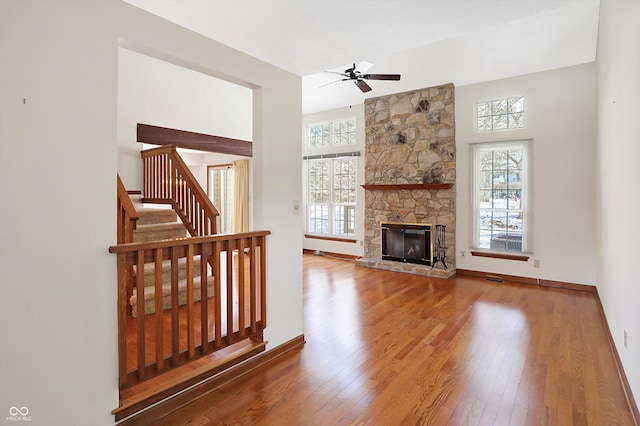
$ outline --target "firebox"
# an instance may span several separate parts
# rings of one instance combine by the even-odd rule
[[[421,264],[428,265],[433,265],[433,241],[432,224],[388,223],[381,223],[382,259]]]

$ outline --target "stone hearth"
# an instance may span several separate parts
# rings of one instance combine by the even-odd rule
[[[455,93],[453,84],[429,88],[365,100],[365,185],[432,184],[455,184],[455,140],[454,103]],[[381,189],[370,189],[365,191],[365,210],[364,257],[356,261],[358,265],[388,270],[448,278],[455,274],[455,186],[437,185],[445,189],[431,189],[427,186],[419,189],[398,189],[392,186]],[[446,225],[445,243],[447,271],[441,263],[434,267],[383,260],[381,256],[381,230],[379,225],[383,222],[418,223]]]

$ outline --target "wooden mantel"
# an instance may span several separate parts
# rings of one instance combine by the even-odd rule
[[[419,183],[415,184],[370,184],[360,185],[366,190],[436,190],[449,189],[453,187],[453,183]]]

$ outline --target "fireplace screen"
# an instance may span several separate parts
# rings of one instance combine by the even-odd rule
[[[381,227],[382,253],[382,259],[399,261],[429,265],[432,265],[433,261],[432,252],[433,248],[432,233],[432,225],[428,224],[383,223],[382,222]]]

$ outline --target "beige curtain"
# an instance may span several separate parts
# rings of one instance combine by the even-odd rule
[[[233,162],[234,176],[234,218],[233,222],[234,232],[245,232],[249,231],[249,160],[238,160]]]

